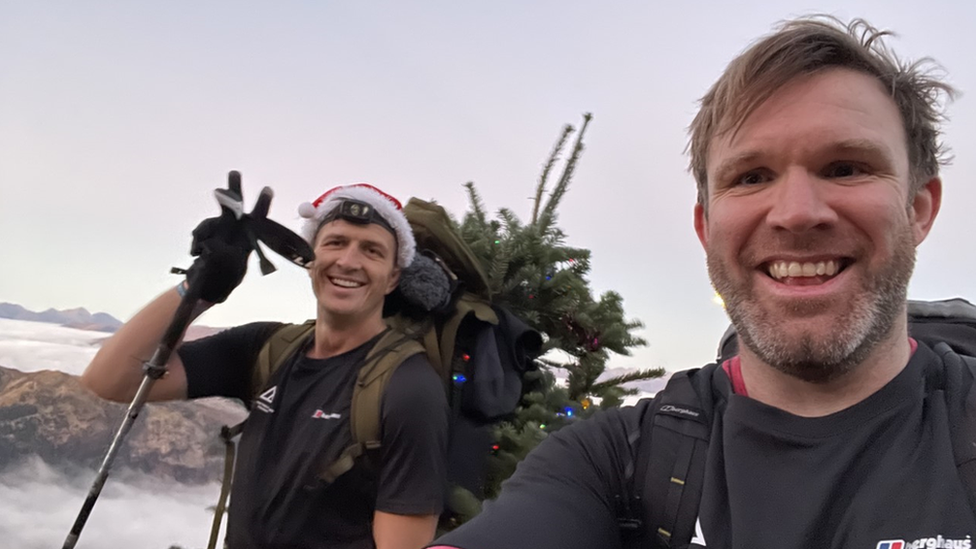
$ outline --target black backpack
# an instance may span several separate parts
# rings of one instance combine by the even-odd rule
[[[624,547],[657,549],[686,546],[694,538],[704,479],[704,471],[715,404],[712,397],[713,376],[722,375],[724,383],[730,383],[721,371],[721,363],[737,354],[737,339],[731,326],[719,343],[718,361],[705,367],[674,374],[662,392],[636,405],[645,407],[640,423],[629,436],[633,460],[626,472],[628,492],[618,502],[618,522]],[[950,416],[957,418],[950,426],[955,461],[972,507],[976,508],[976,417],[965,410],[976,410],[976,390],[971,390],[976,373],[976,307],[962,298],[934,302],[908,301],[909,335],[931,346],[945,364],[943,375],[926,378],[927,392],[944,391]]]

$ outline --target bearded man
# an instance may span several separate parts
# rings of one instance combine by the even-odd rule
[[[961,357],[942,342],[918,341],[909,336],[905,299],[918,245],[928,236],[942,200],[940,123],[942,100],[954,90],[932,76],[926,63],[901,63],[882,43],[886,33],[858,19],[847,25],[826,16],[791,20],[735,58],[704,98],[690,129],[691,170],[699,186],[693,226],[707,255],[708,271],[738,334],[740,353],[729,360],[673,376],[666,390],[636,406],[607,412],[555,433],[530,454],[493,503],[473,521],[437,541],[435,546],[465,549],[570,549],[627,547],[905,549],[911,547],[970,547],[976,532],[974,484],[965,472],[974,461],[976,402],[973,379],[976,361]]]

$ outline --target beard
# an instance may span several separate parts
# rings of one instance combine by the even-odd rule
[[[833,300],[829,303],[817,300],[798,299],[780,314],[761,305],[748,278],[743,282],[736,281],[728,264],[716,259],[718,254],[708,254],[708,271],[716,290],[723,299],[729,316],[736,330],[741,344],[749,348],[763,362],[788,375],[813,383],[826,383],[844,375],[863,362],[877,346],[889,336],[899,316],[904,314],[907,297],[907,288],[915,265],[915,245],[910,226],[904,225],[896,236],[891,258],[875,270],[867,270],[859,286],[845,304],[847,310],[833,320],[826,333],[792,333],[785,327],[791,319],[819,314],[838,304]]]

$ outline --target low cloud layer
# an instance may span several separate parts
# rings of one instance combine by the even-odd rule
[[[56,325],[36,322],[5,319],[0,319],[0,365],[26,372],[33,372],[43,370],[57,370],[79,376],[97,352],[100,342],[110,335],[105,333],[67,328]]]
[[[194,488],[134,474],[112,473],[89,518],[76,547],[80,549],[130,549],[136,547],[150,549],[167,549],[174,545],[189,549],[206,547],[213,514],[208,508],[216,503],[219,491],[218,484]],[[36,459],[4,471],[0,476],[0,538],[2,546],[23,549],[48,549],[61,546],[75,520],[95,475],[91,470],[68,474],[59,472]]]

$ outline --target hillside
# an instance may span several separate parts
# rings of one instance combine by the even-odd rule
[[[127,405],[104,401],[81,387],[76,376],[49,370],[27,373],[0,366],[0,470],[35,455],[54,467],[97,469],[125,413]],[[221,425],[237,422],[245,416],[243,408],[223,399],[205,399],[197,401],[147,405],[136,421],[113,465],[113,471],[136,471],[189,484],[219,481],[223,465],[224,450],[218,436]]]

